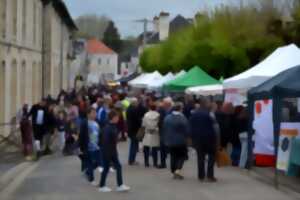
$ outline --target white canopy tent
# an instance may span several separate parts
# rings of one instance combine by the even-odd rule
[[[141,81],[145,76],[149,75],[150,74],[144,73],[140,75],[134,79],[128,82],[129,85],[133,85]]]
[[[223,94],[223,85],[221,84],[215,84],[217,85],[200,86],[193,87],[186,89],[186,93],[189,94],[197,95],[208,96],[212,95],[212,96],[216,95],[220,95]]]
[[[176,74],[175,75],[174,79],[175,79],[187,73],[185,72],[187,71],[182,70]]]
[[[150,82],[148,86],[148,89],[153,90],[159,89],[163,87],[163,85],[169,81],[173,80],[174,78],[175,80],[175,75],[172,73],[170,72],[164,76],[160,79],[156,81]]]
[[[300,65],[300,49],[294,44],[289,45],[281,47],[276,50],[264,60],[260,63],[248,70],[242,73],[231,78],[225,80],[223,84],[224,89],[240,89],[246,91],[251,88],[257,86],[262,83],[274,76],[285,70]]]
[[[133,80],[129,82],[129,85],[133,86],[131,87],[140,88],[147,88],[149,84],[154,83],[152,82],[156,82],[163,78],[163,77],[159,72],[155,71],[155,72],[147,74],[142,75]]]

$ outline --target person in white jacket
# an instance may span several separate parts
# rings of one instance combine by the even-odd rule
[[[145,114],[143,119],[142,126],[143,127],[145,131],[145,135],[143,139],[144,153],[144,157],[145,167],[150,167],[149,161],[150,153],[151,152],[153,159],[153,165],[154,167],[158,167],[158,152],[160,144],[160,140],[158,124],[159,123],[160,115],[156,110],[156,106],[153,102],[153,104],[149,106],[149,111]]]

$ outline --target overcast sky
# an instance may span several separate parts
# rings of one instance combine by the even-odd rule
[[[85,14],[89,14],[106,15],[114,20],[120,32],[123,37],[131,35],[136,35],[142,32],[143,28],[143,24],[134,23],[133,20],[140,19],[145,17],[151,19],[162,11],[169,12],[173,18],[177,13],[189,18],[193,17],[197,11],[210,8],[220,4],[222,2],[232,2],[238,0],[64,0],[66,3],[73,18],[76,18],[81,15]]]

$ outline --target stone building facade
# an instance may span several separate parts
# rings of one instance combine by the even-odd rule
[[[67,88],[67,82],[60,84],[64,87],[54,85],[59,79],[59,73],[47,73],[47,70],[54,71],[54,64],[46,62],[46,58],[54,60],[56,67],[63,67],[64,75],[67,76],[68,57],[70,34],[76,28],[64,5],[64,3],[60,0],[0,0],[0,124],[10,122],[12,118],[16,115],[17,110],[25,103],[30,105],[38,101],[44,94],[56,94],[60,88]],[[45,82],[45,77],[52,75],[50,81],[51,89],[47,90]],[[47,31],[44,27],[50,27]],[[48,13],[44,11],[52,10]],[[44,19],[48,23],[43,23]]]

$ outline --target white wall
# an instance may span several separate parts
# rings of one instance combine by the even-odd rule
[[[118,55],[116,54],[95,54],[93,55],[89,55],[90,65],[90,74],[93,75],[97,76],[100,78],[104,75],[108,75],[112,74],[113,78],[117,76],[118,74]]]

